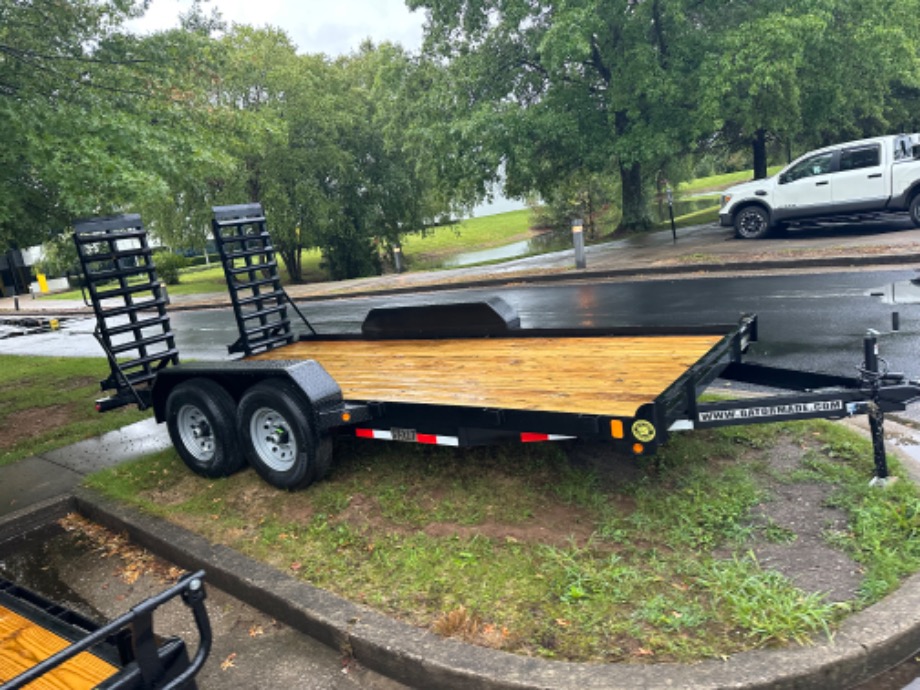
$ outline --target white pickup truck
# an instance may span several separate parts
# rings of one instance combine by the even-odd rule
[[[810,152],[794,161],[774,176],[734,186],[724,191],[721,201],[720,222],[722,226],[734,227],[737,237],[747,239],[764,238],[774,230],[783,229],[788,223],[892,212],[908,212],[915,226],[920,226],[920,134],[900,134],[848,142]]]

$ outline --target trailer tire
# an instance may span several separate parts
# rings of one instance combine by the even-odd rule
[[[243,468],[246,463],[245,457],[240,450],[236,424],[236,405],[229,393],[217,383],[205,378],[194,378],[179,384],[168,394],[165,410],[165,419],[172,443],[185,464],[197,474],[211,478],[228,476]]]
[[[243,449],[251,465],[266,482],[277,488],[290,491],[305,488],[328,471],[332,448],[318,442],[310,420],[305,398],[297,387],[285,381],[274,380],[259,383],[251,387],[243,396],[237,409],[237,421],[243,443]]]

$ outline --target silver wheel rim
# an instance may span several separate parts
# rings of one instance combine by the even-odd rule
[[[288,422],[279,412],[271,408],[263,407],[256,410],[250,418],[249,431],[255,453],[266,466],[272,470],[279,472],[285,472],[290,470],[296,462],[298,449],[296,440]]]
[[[742,235],[749,236],[760,234],[765,226],[765,222],[760,214],[748,211],[742,213],[740,225]]]
[[[211,461],[215,454],[215,439],[208,418],[198,407],[187,403],[178,410],[176,426],[183,446],[193,457],[196,461],[204,463]]]

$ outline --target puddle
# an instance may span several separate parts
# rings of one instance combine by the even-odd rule
[[[868,296],[879,298],[882,303],[891,305],[902,304],[920,304],[920,277],[908,280],[900,281],[884,286],[878,288],[874,288],[864,293]]]
[[[0,339],[43,333],[46,333],[61,328],[66,319],[61,318],[55,319],[50,319],[42,317],[5,317],[0,319]]]
[[[0,576],[53,601],[96,621],[105,621],[105,616],[75,591],[65,582],[60,565],[84,556],[90,552],[90,547],[83,545],[57,525],[51,524],[25,536],[0,544]]]
[[[517,258],[537,254],[573,249],[573,242],[571,230],[555,231],[542,233],[529,239],[489,249],[459,254],[449,258],[443,263],[441,267],[452,268],[467,266],[492,261]],[[586,244],[592,244],[591,238],[586,236]]]
[[[673,202],[673,214],[675,218],[706,209],[712,208],[719,205],[719,196],[700,196],[686,199],[675,199]],[[660,197],[655,200],[651,207],[651,215],[653,220],[659,223],[669,221],[670,215],[666,197]]]

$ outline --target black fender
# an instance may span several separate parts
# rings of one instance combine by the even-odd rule
[[[237,404],[248,389],[257,383],[273,378],[289,380],[294,383],[304,396],[307,415],[319,431],[335,426],[334,422],[342,413],[349,411],[351,421],[358,421],[362,415],[351,406],[345,405],[340,387],[328,372],[315,360],[302,360],[296,361],[280,360],[244,361],[181,364],[158,372],[152,390],[152,404],[156,420],[161,423],[165,421],[166,402],[173,389],[179,384],[194,378],[205,378],[218,384],[228,392]]]

